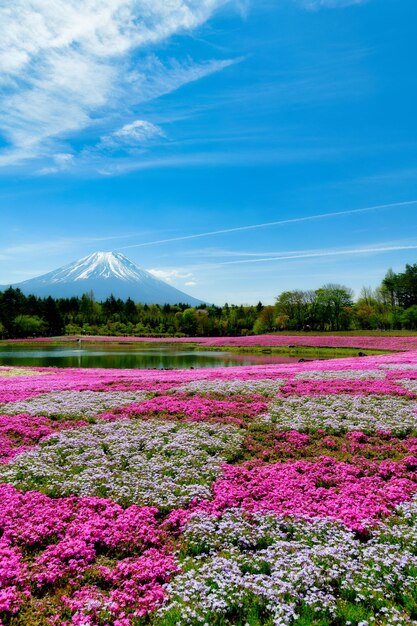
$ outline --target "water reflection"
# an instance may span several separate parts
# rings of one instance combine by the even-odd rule
[[[100,346],[83,347],[53,346],[15,346],[10,344],[0,348],[0,365],[15,365],[19,366],[109,368],[146,369],[172,369],[226,367],[242,365],[289,363],[299,361],[300,355],[293,357],[262,354],[238,354],[225,351],[194,351],[177,346],[172,347],[160,346],[149,348],[132,347],[128,349],[122,346],[118,347]]]

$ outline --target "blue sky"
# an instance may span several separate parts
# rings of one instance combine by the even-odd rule
[[[358,291],[362,285],[378,285],[389,266],[401,271],[405,263],[417,263],[417,103],[416,44],[417,3],[413,0],[65,0],[16,0],[12,5],[0,7],[0,284],[16,282],[44,273],[96,250],[120,250],[144,268],[190,294],[215,303],[272,302],[283,289],[316,288],[327,282],[342,282]]]

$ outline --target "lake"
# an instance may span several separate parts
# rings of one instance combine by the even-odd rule
[[[2,344],[0,348],[0,365],[46,367],[124,368],[129,369],[176,369],[222,367],[269,364],[290,363],[297,362],[302,355],[294,357],[264,354],[239,354],[220,350],[216,351],[194,351],[180,345],[167,347],[165,344],[153,347],[122,346],[94,345],[90,346],[40,345],[24,345]]]

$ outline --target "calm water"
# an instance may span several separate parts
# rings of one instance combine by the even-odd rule
[[[17,346],[11,344],[0,346],[0,365],[70,367],[152,369],[178,369],[189,368],[226,367],[244,365],[297,362],[301,356],[294,357],[263,355],[237,354],[224,351],[193,351],[178,347],[157,346],[150,348],[115,346],[100,346],[96,345],[83,347],[53,346]]]

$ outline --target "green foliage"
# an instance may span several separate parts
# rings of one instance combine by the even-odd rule
[[[375,331],[388,330],[417,329],[417,265],[407,265],[403,273],[395,274],[392,270],[388,271],[380,287],[376,289],[364,287],[358,300],[354,304],[352,291],[343,285],[328,284],[314,291],[304,291],[298,290],[282,292],[277,298],[275,307],[276,313],[275,325],[278,330],[300,331],[307,330],[326,332],[337,332],[351,330],[366,330]]]
[[[350,328],[353,317],[353,293],[349,288],[336,284],[328,284],[314,291],[303,291],[299,290],[283,292],[276,300],[276,324],[279,328],[283,326],[291,330],[298,330],[307,329],[323,331],[329,330],[334,331],[346,330]]]
[[[44,321],[37,316],[22,315],[17,315],[13,322],[14,333],[16,337],[43,336],[42,335],[45,330],[46,325]]]
[[[135,304],[131,298],[125,302],[112,296],[103,302],[96,302],[93,293],[84,294],[80,299],[75,297],[56,299],[50,298],[42,299],[32,295],[26,296],[18,289],[9,288],[4,292],[0,292],[0,338],[21,338],[41,335],[56,336],[64,334],[75,335],[147,336],[158,337],[250,335],[258,314],[259,306],[230,306],[220,307],[203,305],[198,308],[191,308],[182,303],[175,305],[151,305]],[[260,307],[260,314],[264,315],[264,307]]]
[[[401,323],[403,327],[415,330],[417,329],[417,305],[413,305],[401,313]]]
[[[407,264],[404,272],[396,274],[391,270],[388,271],[382,283],[382,289],[386,299],[392,307],[398,306],[404,309],[407,309],[417,304],[417,264],[411,265]]]

